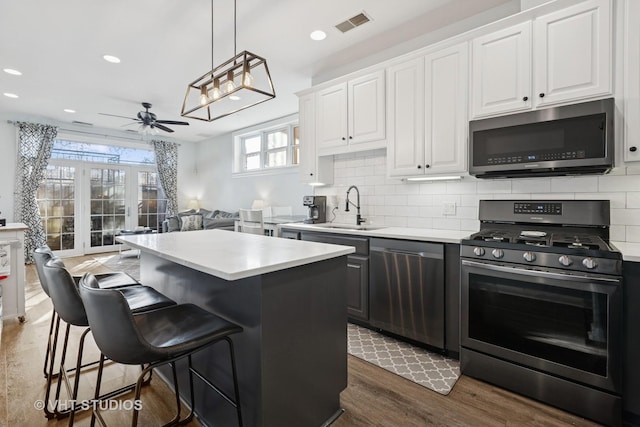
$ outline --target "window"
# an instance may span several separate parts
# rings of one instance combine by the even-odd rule
[[[266,123],[233,134],[234,144],[234,173],[251,173],[285,168],[298,165],[299,161],[299,131],[296,117],[289,116],[285,118]]]

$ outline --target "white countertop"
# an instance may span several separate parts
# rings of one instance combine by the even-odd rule
[[[15,231],[26,230],[29,228],[23,223],[7,223],[6,226],[0,226],[0,232],[5,231]]]
[[[469,231],[413,228],[397,227],[386,227],[367,229],[361,229],[339,228],[328,228],[322,224],[306,224],[296,223],[283,225],[283,228],[299,230],[312,231],[341,234],[358,235],[371,237],[386,238],[447,243],[454,243],[459,244],[462,239],[466,238],[473,233]],[[349,226],[344,224],[338,224],[341,226]]]
[[[117,240],[137,249],[226,280],[235,280],[273,272],[345,255],[355,252],[354,247],[277,238],[223,230],[203,230],[195,231],[117,236]]]
[[[615,241],[610,242],[622,253],[624,261],[640,262],[640,243],[621,242]]]

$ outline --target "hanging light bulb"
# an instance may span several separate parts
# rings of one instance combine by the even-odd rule
[[[244,71],[243,76],[243,86],[248,87],[253,87],[254,79],[252,75],[249,71],[248,69]]]
[[[212,90],[212,98],[214,101],[220,98],[222,94],[219,86],[219,79],[215,79],[214,82],[214,86]]]
[[[234,75],[233,70],[229,70],[227,74],[227,80],[224,87],[226,93],[230,93],[231,92],[236,88],[235,84],[233,80]]]
[[[200,103],[200,105],[204,106],[205,105],[208,103],[209,99],[208,100],[206,85],[202,85],[204,86],[201,86]]]

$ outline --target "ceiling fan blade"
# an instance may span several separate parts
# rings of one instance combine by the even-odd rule
[[[101,115],[102,115],[115,117],[128,119],[138,121],[139,119],[126,116],[115,115],[106,113],[97,113]]]
[[[163,120],[156,120],[155,123],[167,124],[176,125],[189,125],[189,123],[187,122],[181,121]]]
[[[151,127],[155,127],[167,132],[171,132],[170,133],[174,132],[173,130],[161,124],[158,124],[156,121],[155,123],[151,125]]]

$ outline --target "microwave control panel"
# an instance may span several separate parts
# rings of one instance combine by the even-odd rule
[[[582,159],[586,158],[586,152],[582,149],[577,151],[572,151],[552,153],[531,154],[523,155],[517,155],[498,157],[491,157],[487,159],[487,164],[489,165],[510,164],[543,161],[554,161],[563,160]]]

